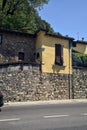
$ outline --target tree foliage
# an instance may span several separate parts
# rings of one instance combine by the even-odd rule
[[[0,28],[5,29],[15,30],[20,31],[26,31],[32,33],[33,33],[40,28],[45,29],[48,31],[53,32],[53,30],[50,25],[50,24],[46,22],[47,21],[41,19],[41,18],[38,14],[37,8],[41,9],[45,3],[46,4],[47,4],[49,0],[2,0],[2,2],[0,2]]]

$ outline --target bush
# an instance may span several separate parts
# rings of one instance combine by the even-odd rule
[[[75,57],[77,59],[77,61],[74,61],[74,58],[73,58],[73,62],[75,62],[75,64],[77,64],[78,66],[86,66],[87,67],[87,54],[75,53],[75,52],[73,52],[73,57]],[[82,62],[78,63],[78,60]],[[77,62],[77,63],[76,63]]]

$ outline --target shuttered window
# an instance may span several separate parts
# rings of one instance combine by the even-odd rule
[[[55,64],[58,65],[62,66],[63,64],[63,46],[60,44],[55,44]]]

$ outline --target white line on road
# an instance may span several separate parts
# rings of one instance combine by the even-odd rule
[[[87,116],[87,113],[82,113],[81,115]]]
[[[64,117],[68,117],[70,115],[52,115],[50,116],[44,116],[44,118],[57,118]]]
[[[4,122],[13,121],[17,121],[21,119],[19,118],[14,118],[12,119],[4,119],[0,120],[0,122]]]

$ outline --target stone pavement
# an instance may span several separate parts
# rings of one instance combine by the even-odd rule
[[[80,103],[87,103],[87,99],[72,99],[68,100],[56,100],[42,101],[35,101],[21,102],[12,102],[4,103],[5,108],[7,106],[14,106],[27,105],[40,105],[53,104],[70,104],[77,103],[75,104]]]

